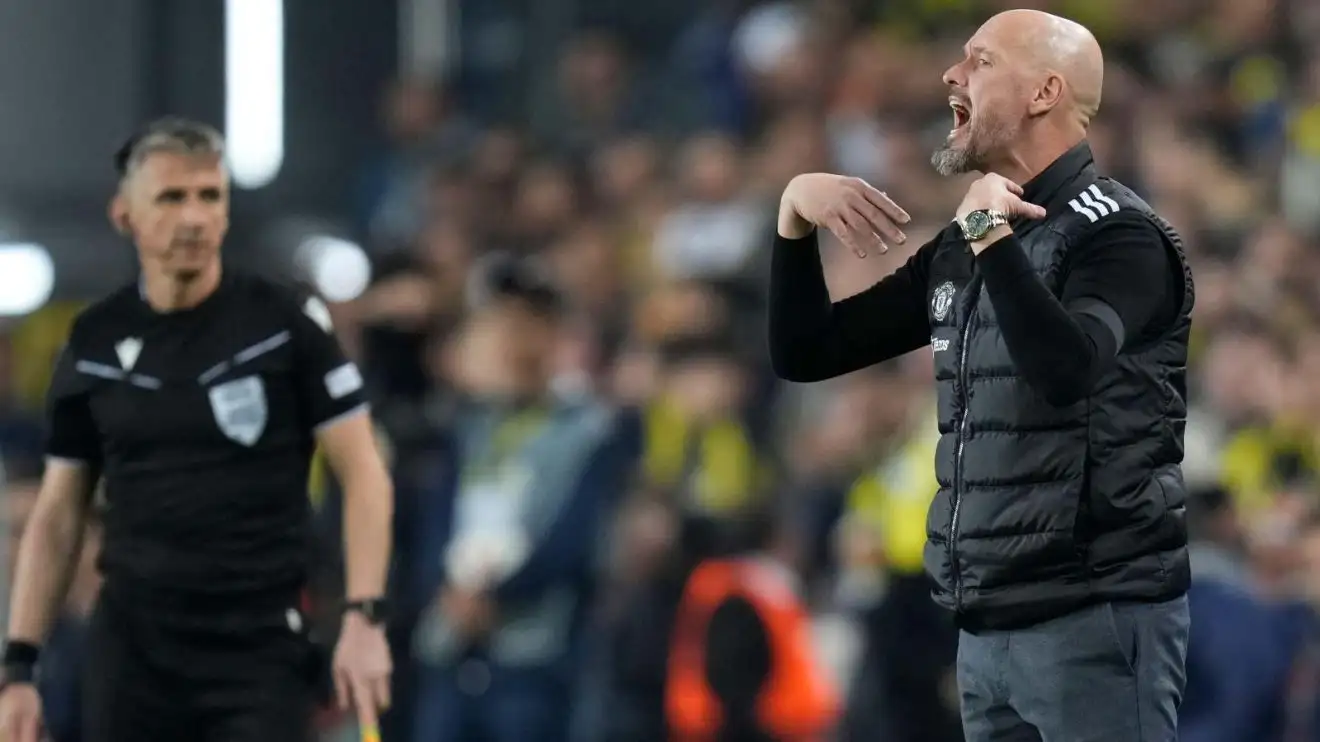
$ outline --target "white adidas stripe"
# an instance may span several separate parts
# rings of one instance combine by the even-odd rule
[[[1102,202],[1109,208],[1111,212],[1117,212],[1120,208],[1119,204],[1110,197],[1103,194],[1098,187],[1098,185],[1093,183],[1087,190],[1098,200]]]
[[[1094,200],[1088,191],[1083,191],[1080,196],[1085,205],[1090,208],[1101,216],[1107,216],[1110,212],[1104,205]]]
[[[1077,199],[1073,199],[1069,201],[1069,205],[1074,211],[1087,217],[1089,221],[1093,223],[1098,221],[1099,217],[1095,212],[1079,203]]]
[[[1120,210],[1120,206],[1115,200],[1101,192],[1097,184],[1093,184],[1079,194],[1080,200],[1076,199],[1069,200],[1069,206],[1076,212],[1083,215],[1092,223],[1097,222],[1101,217],[1109,215]]]

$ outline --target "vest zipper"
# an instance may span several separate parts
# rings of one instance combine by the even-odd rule
[[[969,418],[970,398],[967,373],[967,360],[971,325],[980,288],[975,278],[968,285],[966,297],[968,308],[960,335],[959,363],[957,376],[962,405],[962,416],[958,426],[958,438],[955,450],[954,491],[948,549],[954,585],[955,611],[962,611],[963,585],[957,550],[960,509],[963,493],[963,462]]]

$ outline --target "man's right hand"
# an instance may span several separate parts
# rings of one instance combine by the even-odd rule
[[[14,683],[0,691],[0,739],[4,742],[40,742],[43,722],[41,701],[34,685],[30,683]]]
[[[859,178],[823,173],[797,175],[787,186],[782,196],[778,222],[778,232],[783,237],[796,240],[805,237],[816,227],[823,227],[831,232],[861,258],[872,251],[886,252],[890,245],[901,245],[907,238],[898,226],[910,222],[910,216],[883,193]]]

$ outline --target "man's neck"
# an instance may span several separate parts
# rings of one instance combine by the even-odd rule
[[[165,313],[189,309],[198,306],[215,291],[219,284],[221,276],[221,268],[219,261],[196,275],[185,279],[163,273],[144,271],[141,281],[142,296],[152,309],[158,312]]]
[[[1012,151],[1000,162],[993,165],[989,170],[1020,185],[1027,183],[1046,169],[1060,157],[1082,141],[1084,137],[1051,135],[1043,141],[1028,142]]]

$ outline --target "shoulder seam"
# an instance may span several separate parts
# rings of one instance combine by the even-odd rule
[[[1056,223],[1047,225],[1051,232],[1072,244],[1092,238],[1101,230],[1106,228],[1143,227],[1149,228],[1153,234],[1158,235],[1163,239],[1164,232],[1160,224],[1149,214],[1134,208],[1123,208],[1119,214],[1090,221],[1081,221],[1072,228]]]

